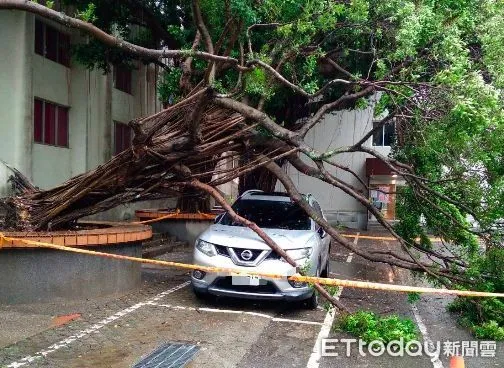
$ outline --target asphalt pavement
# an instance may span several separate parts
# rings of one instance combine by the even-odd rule
[[[405,294],[344,288],[339,298],[351,310],[364,309],[383,314],[396,314],[413,319],[420,330],[421,342],[434,347],[440,343],[439,359],[432,359],[428,356],[391,356],[387,354],[373,356],[363,347],[364,356],[354,343],[347,353],[346,344],[340,340],[354,338],[331,328],[338,314],[328,314],[322,307],[314,311],[293,304],[273,302],[265,303],[228,299],[197,300],[188,285],[189,275],[185,271],[148,266],[143,269],[144,288],[127,294],[74,302],[55,301],[51,303],[13,306],[0,306],[0,366],[12,368],[23,367],[132,367],[165,343],[182,343],[197,347],[197,352],[187,366],[192,367],[282,368],[289,367],[325,368],[330,367],[436,367],[449,367],[448,357],[444,353],[450,347],[469,348],[474,339],[466,330],[460,328],[445,308],[450,298],[425,296],[415,305],[408,304]],[[333,246],[331,267],[333,277],[393,283],[413,283],[407,272],[382,264],[372,264],[340,247]],[[497,343],[494,350],[495,357],[466,357],[466,367],[498,367],[504,364],[503,343]],[[391,249],[397,246],[393,241],[357,240],[357,247]],[[163,255],[164,260],[190,261],[190,252],[183,250]],[[333,356],[323,356],[322,343],[325,338],[333,339],[328,345]]]

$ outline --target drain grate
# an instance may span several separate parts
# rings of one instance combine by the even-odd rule
[[[199,346],[180,343],[164,343],[156,349],[150,354],[132,367],[135,368],[182,368],[192,359],[199,349]]]

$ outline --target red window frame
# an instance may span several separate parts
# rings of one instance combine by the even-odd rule
[[[114,87],[117,89],[132,95],[132,71],[131,69],[121,65],[114,65]]]
[[[43,136],[43,143],[50,145],[56,145],[56,133],[57,115],[56,113],[57,109],[56,105],[49,103],[44,103],[44,113]]]
[[[70,67],[70,36],[44,23],[38,19],[35,20],[35,53],[67,67]]]
[[[35,97],[34,104],[34,119],[33,138],[35,143],[55,146],[69,148],[69,116],[68,114],[69,108],[64,106],[58,105]]]
[[[119,122],[114,122],[114,155],[116,155],[131,147],[132,143],[132,130],[130,126],[126,124]]]

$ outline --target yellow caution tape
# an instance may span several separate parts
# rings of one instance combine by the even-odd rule
[[[394,237],[369,236],[363,235],[345,234],[341,234],[341,236],[349,238],[356,238],[361,239],[380,240],[391,241],[395,241],[398,239]],[[429,238],[429,240],[437,242],[441,241],[441,238],[437,237],[433,237],[435,238]],[[417,238],[414,240],[419,241],[420,239],[421,238]]]
[[[235,274],[277,279],[287,278],[289,280],[326,285],[388,291],[426,293],[455,295],[473,297],[504,297],[504,293],[497,293],[473,291],[461,290],[456,290],[389,284],[361,281],[327,278],[304,276],[298,274],[290,276],[260,272],[239,269],[211,267],[175,262],[141,258],[107,253],[87,250],[87,249],[76,248],[24,239],[7,237],[0,232],[0,245],[5,241],[15,241],[34,246],[102,257],[157,265],[192,270],[198,270],[215,273]]]

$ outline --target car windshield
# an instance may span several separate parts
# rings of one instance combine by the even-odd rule
[[[240,200],[233,205],[233,209],[241,216],[256,223],[260,227],[293,230],[310,230],[310,220],[306,213],[296,204],[289,202],[258,200]],[[232,226],[242,226],[240,223],[234,222],[227,212],[220,222],[220,224]]]

